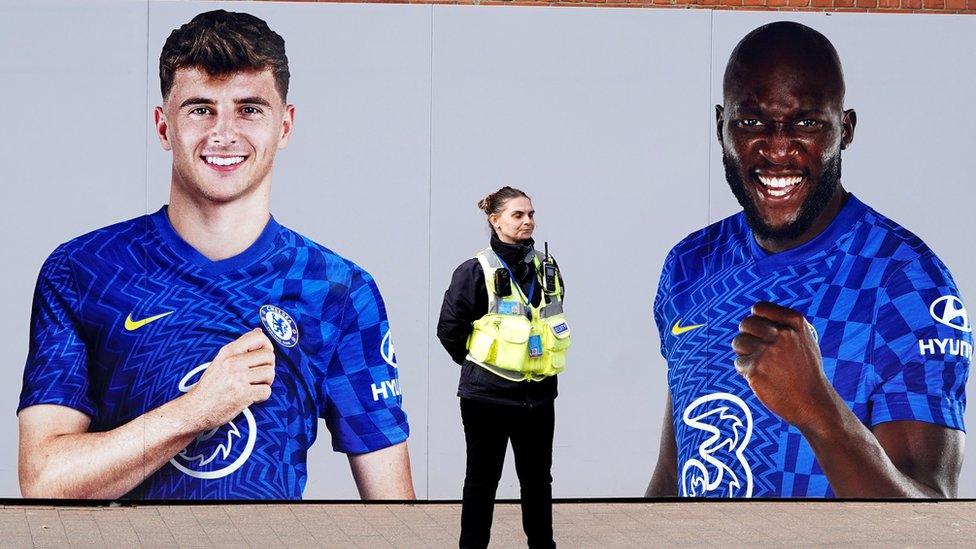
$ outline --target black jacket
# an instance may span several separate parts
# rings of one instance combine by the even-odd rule
[[[528,381],[514,382],[503,378],[465,359],[467,352],[466,346],[468,337],[472,331],[472,323],[488,313],[488,298],[483,269],[475,257],[464,262],[454,271],[450,285],[445,293],[437,329],[438,338],[453,360],[462,366],[458,391],[459,397],[499,404],[534,406],[551,401],[557,396],[557,376],[550,376],[541,381]],[[491,239],[491,247],[511,269],[523,292],[527,295],[537,272],[531,260],[531,240],[525,245],[504,244],[493,235]],[[533,305],[539,305],[543,291],[537,287],[532,298]]]

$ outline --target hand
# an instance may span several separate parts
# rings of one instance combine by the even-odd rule
[[[732,348],[738,356],[735,361],[736,370],[746,379],[754,393],[765,406],[786,421],[802,429],[817,425],[832,408],[834,390],[824,375],[819,347],[811,328],[802,314],[794,310],[766,302],[760,302],[752,307],[752,313],[739,323],[740,334],[732,340]]]
[[[195,403],[193,408],[199,412],[193,416],[199,418],[198,428],[202,431],[213,429],[230,421],[249,405],[267,400],[271,394],[271,385],[275,376],[275,357],[272,343],[258,327],[220,349],[199,380],[184,397]]]

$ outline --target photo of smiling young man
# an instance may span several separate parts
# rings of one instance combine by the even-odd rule
[[[948,268],[918,237],[859,200],[841,184],[841,154],[852,144],[857,118],[854,110],[844,108],[845,85],[839,57],[830,41],[817,31],[795,22],[776,22],[753,30],[734,47],[723,77],[723,105],[716,106],[717,131],[728,183],[743,211],[692,234],[671,249],[664,266],[653,310],[668,368],[669,397],[657,463],[646,496],[751,497],[954,498],[963,455],[965,388],[973,351],[972,326]]]
[[[173,153],[169,203],[157,212],[90,232],[59,246],[42,266],[34,296],[29,349],[19,407],[19,477],[23,496],[40,498],[233,499],[301,499],[307,478],[306,454],[316,438],[319,417],[325,420],[335,450],[346,454],[360,495],[366,499],[414,499],[407,445],[409,429],[399,390],[396,361],[383,300],[372,277],[354,263],[278,224],[269,212],[271,177],[277,151],[289,145],[296,109],[287,102],[289,72],[284,39],[253,15],[218,10],[198,15],[171,34],[163,47],[159,67],[163,104],[154,109],[155,130],[162,148]]]

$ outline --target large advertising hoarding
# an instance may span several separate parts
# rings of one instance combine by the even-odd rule
[[[553,463],[555,497],[636,497],[643,496],[658,458],[670,378],[653,307],[667,252],[687,235],[741,210],[728,186],[715,124],[726,63],[737,42],[758,25],[784,19],[801,22],[825,34],[839,52],[846,84],[845,107],[857,110],[856,137],[844,151],[843,186],[865,204],[914,233],[948,268],[963,300],[976,294],[976,264],[970,258],[965,156],[973,148],[973,114],[964,106],[973,77],[961,69],[976,60],[971,17],[642,10],[164,2],[12,3],[3,5],[0,65],[12,131],[0,136],[6,172],[3,222],[8,236],[4,328],[9,340],[1,399],[10,413],[0,425],[10,442],[0,456],[0,497],[19,498],[17,416],[28,348],[34,286],[44,261],[58,245],[97,228],[155,212],[170,201],[174,156],[160,146],[152,109],[163,103],[158,74],[159,53],[171,31],[208,9],[242,10],[262,18],[285,40],[291,77],[287,101],[295,107],[290,143],[275,156],[270,208],[278,223],[352,260],[371,275],[383,297],[391,337],[378,336],[376,373],[352,389],[367,411],[372,402],[400,401],[409,421],[410,470],[417,498],[457,499],[464,475],[465,447],[457,398],[458,368],[440,345],[435,326],[454,267],[488,244],[488,227],[474,203],[503,184],[521,188],[532,197],[539,225],[534,237],[557,257],[567,288],[566,314],[574,334],[566,371],[559,376]],[[289,497],[349,499],[361,496],[344,452],[371,450],[343,441],[343,411],[310,410],[277,414],[301,419],[305,439],[296,443],[289,428],[243,414],[194,440],[200,453],[178,447],[160,463],[173,492],[152,492],[151,497]],[[693,455],[711,424],[693,410],[709,394],[730,394],[723,408],[730,416],[742,402],[740,441],[776,464],[771,469],[747,451],[744,465],[731,453],[727,476],[753,492],[727,490],[727,495],[819,495],[799,490],[820,473],[811,463],[786,465],[791,450],[795,461],[812,460],[812,453],[793,451],[804,439],[731,377],[731,337],[703,326],[696,335],[710,360],[699,388],[676,383],[671,426],[679,436],[674,478],[714,485],[715,472],[696,477]],[[904,366],[931,373],[934,358],[950,364],[934,384],[929,373],[859,372],[857,380],[907,378],[900,396],[916,420],[932,425],[961,409],[944,403],[964,392],[961,366],[969,336],[957,303],[938,292],[920,298],[936,333],[913,324],[906,340],[924,359]],[[139,403],[173,400],[197,380],[183,380],[213,351],[185,347],[186,360],[171,356],[174,372],[145,371],[146,387],[127,379],[119,392],[134,402],[101,403],[79,412],[96,419],[113,405],[129,418]],[[835,317],[806,314],[818,332],[825,367],[837,372],[837,360],[871,362],[826,351]],[[885,401],[870,398],[871,382],[863,381],[850,401],[869,425]],[[191,491],[191,483],[223,482],[246,472],[251,491]],[[976,496],[976,466],[966,462],[958,479],[958,496]],[[497,496],[518,497],[518,483],[509,460]],[[663,314],[666,353],[675,351],[673,313]],[[285,347],[271,335],[274,321],[290,326],[290,314],[269,317],[266,333],[280,353]],[[197,325],[223,327],[218,304]],[[120,314],[137,322],[159,313],[136,307]],[[164,319],[143,328],[155,338],[169,338]],[[295,326],[300,350],[313,330],[300,318]],[[718,319],[677,318],[679,331]],[[288,452],[292,474],[266,462]],[[797,283],[811,295],[827,272]],[[279,358],[278,386],[290,385],[285,357]],[[277,481],[293,485],[289,495],[263,489]],[[722,284],[719,270],[704,270],[700,279]],[[144,247],[145,266],[160,251]],[[720,311],[722,303],[711,301],[702,312]],[[104,471],[120,468],[105,454]],[[118,278],[97,283],[111,290]],[[917,377],[925,390],[909,391]],[[119,427],[95,421],[99,431]],[[67,385],[55,378],[50,393]]]

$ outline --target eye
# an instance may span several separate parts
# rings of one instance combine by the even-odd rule
[[[819,126],[821,125],[819,121],[811,119],[805,119],[797,122],[796,124],[797,126],[810,128]]]
[[[192,108],[189,112],[190,115],[203,116],[207,115],[211,113],[211,108],[203,106]]]
[[[742,119],[737,121],[737,125],[740,127],[749,128],[756,128],[764,126],[761,120],[755,119]]]
[[[254,117],[259,116],[264,113],[259,107],[253,106],[243,106],[240,110],[241,114],[247,117],[253,118]]]

